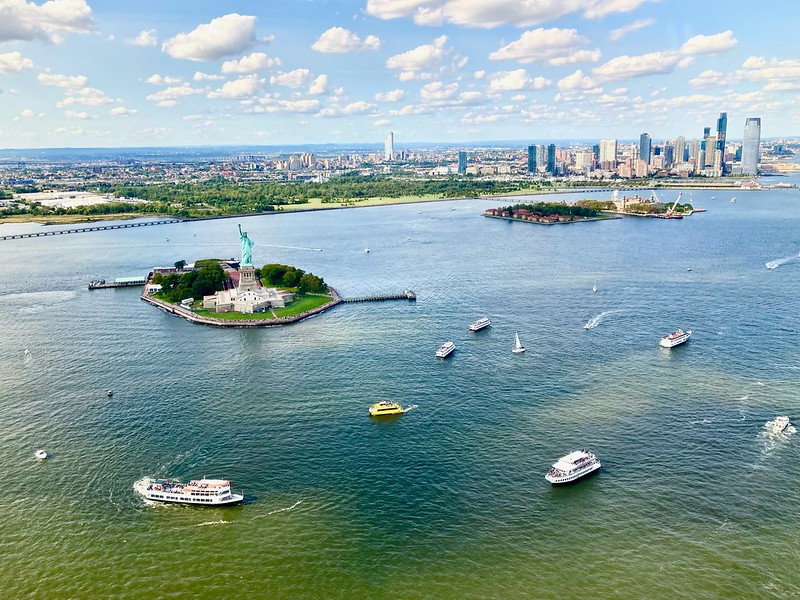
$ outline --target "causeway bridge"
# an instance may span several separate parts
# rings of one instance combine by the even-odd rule
[[[83,227],[58,230],[52,230],[29,233],[23,233],[0,236],[0,241],[7,240],[32,238],[81,233],[111,230],[151,226],[176,223],[182,222],[182,220],[173,218],[153,221],[140,221],[129,223]]]

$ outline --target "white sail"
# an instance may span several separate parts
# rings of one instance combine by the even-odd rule
[[[512,348],[512,352],[517,353],[521,353],[525,351],[525,349],[522,345],[520,341],[518,333],[515,332],[515,345],[513,349]]]

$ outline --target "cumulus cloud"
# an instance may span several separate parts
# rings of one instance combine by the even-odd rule
[[[377,109],[376,105],[362,101],[357,101],[341,107],[337,106],[332,106],[324,108],[316,115],[320,117],[336,117],[357,115],[374,113]]]
[[[578,48],[588,42],[588,38],[579,35],[575,29],[539,28],[522,33],[520,38],[500,48],[489,55],[491,60],[514,60],[523,64],[528,64],[536,62],[546,62],[552,65],[563,65],[586,61],[597,62],[601,56],[600,51],[585,51]]]
[[[445,84],[442,82],[439,81],[426,84],[420,90],[420,98],[425,101],[430,102],[436,102],[450,99],[457,94],[459,87],[457,83]]]
[[[193,81],[213,81],[225,79],[222,75],[210,74],[199,71],[196,71],[193,76]]]
[[[308,93],[311,95],[321,95],[327,93],[328,81],[328,75],[322,74],[312,81],[309,87]]]
[[[79,88],[86,87],[88,83],[88,78],[84,75],[71,76],[42,72],[37,77],[38,82],[43,85],[67,88]]]
[[[730,83],[726,79],[723,73],[713,70],[707,70],[703,71],[689,82],[691,86],[696,89],[719,86],[725,83]]]
[[[363,41],[354,33],[342,27],[332,27],[321,35],[317,41],[311,47],[313,50],[324,53],[344,53],[368,50],[378,50],[381,45],[381,40],[377,37],[373,35],[368,35]]]
[[[681,54],[674,52],[655,52],[636,56],[621,55],[612,59],[592,71],[596,78],[601,81],[620,80],[630,78],[636,78],[654,74],[663,74],[672,72],[678,66],[684,66],[688,63]]]
[[[772,80],[800,80],[800,60],[794,59],[779,60],[775,58],[768,60],[762,57],[750,56],[742,65],[742,69],[736,72],[737,75],[749,80],[755,81]]]
[[[87,112],[83,111],[66,110],[64,114],[65,117],[71,119],[87,120],[92,118]]]
[[[413,73],[438,67],[442,64],[447,36],[443,35],[434,40],[432,44],[422,45],[403,53],[392,56],[386,60],[386,67],[395,70],[399,70],[405,73]]]
[[[141,31],[135,38],[128,40],[128,43],[132,45],[146,47],[156,46],[158,42],[155,29]]]
[[[85,0],[50,0],[41,4],[25,0],[3,0],[0,4],[0,43],[9,41],[38,39],[50,43],[62,43],[66,33],[88,33],[93,30],[92,11]]]
[[[98,106],[112,103],[114,101],[100,90],[88,86],[83,88],[67,89],[65,98],[55,105],[60,108],[77,104],[88,106]]]
[[[162,50],[174,58],[185,59],[195,61],[209,61],[218,59],[245,51],[256,43],[255,28],[256,17],[233,13],[217,18],[206,24],[202,24],[189,33],[182,33],[165,41],[162,46]]]
[[[226,82],[218,89],[208,93],[208,98],[217,99],[243,99],[252,97],[260,90],[264,83],[264,79],[260,79],[255,75],[249,75],[235,80]]]
[[[583,71],[579,69],[570,75],[566,76],[558,82],[558,87],[560,91],[588,90],[592,90],[598,87],[597,82],[589,76],[584,75]]]
[[[395,102],[404,100],[406,96],[406,92],[401,89],[397,89],[386,92],[378,93],[375,96],[375,100],[381,102]]]
[[[655,24],[655,19],[651,18],[647,18],[643,19],[639,19],[613,30],[609,34],[609,39],[613,41],[618,41],[628,34],[638,30]]]
[[[542,77],[537,77],[533,78],[529,77],[525,69],[516,69],[518,70],[500,72],[490,75],[489,91],[496,91],[540,90],[551,86],[551,81]]]
[[[505,25],[528,27],[555,20],[570,13],[582,10],[587,18],[595,19],[603,17],[609,14],[629,12],[642,4],[646,0],[494,0],[490,2],[483,0],[367,0],[367,13],[381,19],[412,18],[417,25],[438,26],[445,22],[468,27],[485,28],[492,28]]]
[[[9,74],[18,73],[23,70],[32,68],[34,64],[32,60],[24,57],[18,52],[10,52],[12,53],[0,54],[0,73]]]
[[[698,35],[691,38],[681,46],[680,51],[684,54],[690,55],[719,53],[733,49],[737,45],[738,41],[734,38],[731,29],[724,32],[712,35]]]
[[[171,108],[179,105],[179,99],[203,93],[204,90],[192,88],[189,84],[184,84],[163,89],[146,97],[149,100],[155,102],[157,106],[164,108]]]
[[[182,80],[178,77],[170,76],[162,76],[158,74],[154,74],[147,78],[147,82],[154,85],[171,85],[179,83]]]
[[[249,55],[245,56],[238,60],[233,60],[225,61],[221,67],[221,72],[227,74],[235,73],[238,74],[253,73],[259,71],[266,70],[281,63],[278,59],[273,59],[263,52],[254,52]]]
[[[288,72],[284,72],[273,75],[270,79],[270,83],[273,85],[278,85],[294,89],[302,87],[309,83],[311,75],[310,70],[305,68],[300,68]]]
[[[138,111],[134,109],[129,109],[125,107],[121,106],[117,106],[108,112],[113,116],[124,117],[136,115]]]

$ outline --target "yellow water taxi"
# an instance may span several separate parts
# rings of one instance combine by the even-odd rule
[[[403,408],[399,403],[386,401],[382,401],[372,405],[369,409],[369,413],[371,417],[377,417],[395,415],[401,414],[405,412]]]

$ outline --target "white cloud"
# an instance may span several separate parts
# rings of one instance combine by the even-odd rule
[[[689,82],[692,87],[696,89],[719,86],[725,83],[730,83],[730,80],[726,80],[724,74],[720,72],[712,70],[705,70],[696,77],[690,80]]]
[[[221,68],[221,72],[227,74],[235,73],[240,74],[253,73],[257,71],[266,70],[276,65],[280,65],[280,60],[270,58],[267,54],[261,52],[255,52],[243,57],[239,60],[230,60],[223,63]]]
[[[88,78],[84,75],[70,76],[43,72],[38,75],[37,80],[43,85],[67,88],[77,88],[86,87],[88,83]]]
[[[655,24],[655,19],[651,18],[647,18],[643,19],[639,19],[613,30],[609,34],[609,39],[613,41],[618,41],[628,34],[638,30]]]
[[[406,96],[406,92],[401,89],[397,89],[386,92],[378,93],[375,96],[375,100],[382,102],[395,102],[404,100]]]
[[[775,58],[768,61],[762,57],[750,56],[743,64],[741,70],[737,71],[737,74],[749,80],[757,81],[766,80],[793,80],[800,79],[800,60],[794,59],[779,60]]]
[[[35,116],[35,112],[33,110],[29,109],[25,109],[23,110],[22,110],[19,116],[21,118],[32,118]]]
[[[181,79],[179,77],[167,76],[162,76],[158,74],[154,74],[147,78],[147,82],[154,85],[172,85],[180,83]]]
[[[514,60],[523,64],[528,64],[536,62],[547,62],[552,65],[560,65],[571,64],[582,61],[598,61],[601,55],[600,51],[591,51],[579,50],[579,47],[588,42],[588,38],[579,35],[575,29],[539,28],[525,32],[516,40],[490,54],[489,58],[493,60]]]
[[[305,86],[309,83],[311,75],[310,70],[305,68],[300,68],[288,72],[284,72],[271,76],[270,81],[271,85],[278,85],[294,89]]]
[[[489,91],[495,91],[539,90],[551,86],[551,81],[541,77],[530,78],[525,69],[516,69],[518,70],[500,72],[490,75]]]
[[[31,68],[35,65],[32,60],[25,58],[18,52],[10,52],[12,53],[0,54],[0,73],[9,74],[22,72],[22,70]]]
[[[128,40],[128,43],[132,45],[146,47],[156,46],[158,42],[155,29],[141,31],[135,38]]]
[[[584,91],[588,90],[592,90],[598,87],[598,83],[590,77],[584,75],[583,71],[579,69],[570,75],[566,76],[558,82],[558,88],[562,91],[571,91],[580,90]]]
[[[486,75],[486,71],[484,70],[477,70],[479,71],[475,71],[473,75],[475,79],[480,80],[481,80],[485,79]]]
[[[425,101],[429,102],[433,101],[434,102],[446,100],[452,98],[458,91],[459,87],[457,83],[445,84],[439,81],[424,85],[420,91],[420,98]]]
[[[88,86],[83,88],[69,89],[67,90],[65,98],[55,105],[60,108],[67,106],[78,104],[88,106],[96,106],[113,103],[113,100],[100,90]]]
[[[113,116],[124,117],[136,115],[139,112],[135,109],[129,109],[125,107],[121,106],[117,106],[108,112]]]
[[[377,37],[373,35],[367,36],[363,41],[354,33],[341,27],[332,27],[321,35],[317,41],[311,47],[313,50],[324,53],[345,53],[366,50],[379,50],[382,41]]]
[[[328,75],[322,74],[312,81],[309,87],[308,93],[311,95],[321,95],[327,93],[328,81]]]
[[[179,105],[179,99],[193,95],[202,94],[204,90],[192,88],[189,84],[184,84],[163,89],[146,97],[149,100],[155,102],[157,106],[164,108],[171,108]]]
[[[79,111],[67,110],[64,114],[65,117],[71,119],[87,120],[92,118],[87,112],[83,111]]]
[[[208,74],[200,71],[196,71],[193,76],[193,81],[210,81],[221,80],[225,77],[221,75],[212,74]]]
[[[598,19],[614,13],[622,13],[629,12],[639,7],[646,0],[594,0],[589,2],[584,12],[585,17],[591,19]]]
[[[719,53],[733,49],[737,45],[738,41],[734,38],[731,29],[727,31],[712,35],[698,35],[691,38],[681,46],[680,52],[688,55],[707,54]]]
[[[608,81],[641,77],[654,74],[663,74],[672,72],[676,66],[684,66],[688,65],[686,58],[675,52],[655,52],[642,55],[632,56],[624,55],[613,58],[601,66],[594,68],[592,72],[599,81]]]
[[[218,89],[208,93],[208,98],[219,99],[243,99],[252,97],[263,87],[264,81],[253,74],[234,80],[226,82]]]
[[[367,14],[382,19],[389,19],[411,17],[417,25],[439,26],[444,22],[468,27],[491,28],[506,25],[521,27],[528,27],[555,20],[570,13],[582,10],[587,18],[595,19],[614,13],[629,12],[642,4],[645,0],[494,0],[490,2],[483,0],[367,0]]]
[[[332,106],[324,108],[316,115],[320,117],[336,117],[366,114],[371,114],[375,112],[377,108],[376,105],[368,103],[364,101],[358,101],[346,105],[342,107],[336,106]]]
[[[373,126],[378,127],[384,127],[390,124],[392,122],[388,119],[378,119],[372,122]]]
[[[162,46],[162,50],[174,58],[185,59],[195,61],[204,61],[217,60],[230,55],[240,53],[254,45],[256,41],[255,32],[255,17],[233,13],[214,19],[209,23],[200,25],[189,33],[182,33],[165,41]]]
[[[386,60],[386,68],[398,70],[408,73],[412,73],[434,68],[439,67],[442,63],[444,52],[444,47],[447,40],[447,36],[443,35],[435,39],[432,44],[422,45],[406,52],[392,56]]]
[[[0,43],[17,40],[32,40],[37,39],[56,44],[63,42],[63,35],[69,33],[88,33],[93,30],[92,11],[85,0],[50,0],[40,4],[23,0],[3,0],[0,4]]]

